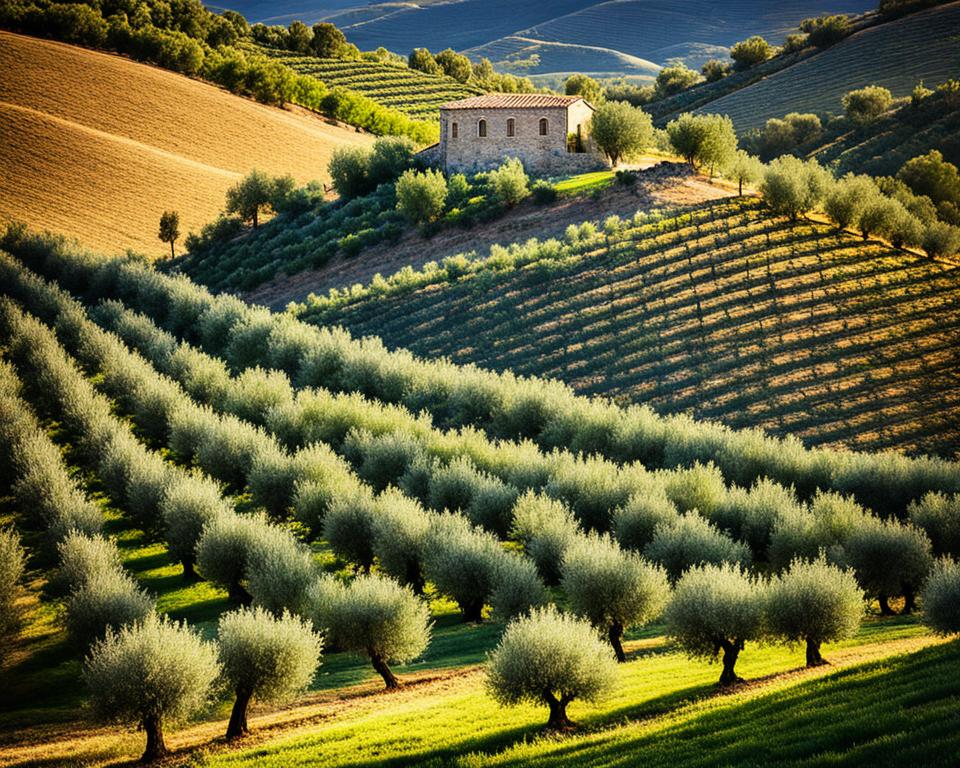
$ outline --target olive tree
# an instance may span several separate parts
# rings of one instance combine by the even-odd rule
[[[723,650],[723,669],[719,681],[720,685],[726,686],[741,681],[735,670],[736,663],[747,642],[762,639],[764,631],[764,586],[738,566],[726,564],[698,566],[690,569],[679,580],[665,611],[667,634],[693,657],[714,658]]]
[[[377,501],[367,488],[358,488],[355,492],[346,494],[333,500],[327,510],[323,524],[323,535],[336,555],[344,561],[351,563],[364,572],[368,572],[374,563],[374,525],[378,516]]]
[[[318,626],[325,628],[333,645],[347,651],[366,654],[389,690],[402,685],[388,665],[395,663],[406,663],[420,656],[429,644],[431,631],[429,606],[409,589],[388,578],[373,574],[357,576],[346,588],[329,591],[317,604],[315,622]]]
[[[920,499],[911,502],[908,508],[909,521],[926,532],[931,541],[933,553],[938,556],[948,555],[955,558],[960,557],[960,494],[949,495],[938,492],[929,492]]]
[[[194,568],[196,557],[196,548],[205,525],[219,515],[228,514],[232,511],[230,505],[222,497],[220,489],[215,483],[197,476],[190,476],[181,482],[172,484],[166,488],[160,508],[166,530],[166,536],[171,556],[182,564],[184,578],[193,579],[197,576]]]
[[[772,579],[768,588],[766,607],[767,630],[774,636],[791,643],[805,642],[806,646],[806,666],[811,667],[826,663],[821,654],[821,643],[844,639],[853,636],[859,627],[865,609],[864,594],[852,571],[828,564],[824,556],[812,561],[797,559],[792,562],[788,570]]]
[[[635,107],[626,102],[609,101],[597,107],[591,119],[590,128],[591,135],[596,145],[610,160],[611,164],[615,167],[621,159],[626,159],[635,156],[653,144],[653,128],[651,116],[638,107]]]
[[[894,520],[884,521],[871,517],[849,535],[844,547],[846,562],[854,568],[858,581],[869,596],[877,598],[882,615],[892,615],[888,600],[893,596],[904,595],[903,613],[909,613],[914,607],[916,591],[922,586],[933,562],[930,541],[922,530],[912,525],[904,525]]]
[[[487,182],[496,198],[509,207],[513,207],[530,195],[529,179],[520,160],[515,158],[508,158],[496,169],[487,173]]]
[[[842,103],[848,118],[857,123],[863,124],[871,122],[889,110],[893,102],[893,97],[889,89],[875,85],[847,92],[842,98]]]
[[[769,208],[776,213],[787,216],[794,221],[802,214],[813,209],[822,199],[828,188],[831,177],[829,172],[824,169],[813,159],[805,161],[790,155],[785,155],[774,160],[766,167],[761,185],[761,192]]]
[[[727,165],[737,150],[737,140],[732,121],[727,115],[696,115],[684,113],[667,125],[667,135],[675,151],[682,156],[694,167],[701,166],[709,167],[712,175],[714,171]]]
[[[671,581],[676,581],[691,567],[706,564],[718,565],[729,563],[747,566],[751,560],[750,550],[744,543],[733,540],[696,512],[691,512],[657,525],[650,543],[642,550],[645,557],[663,567]]]
[[[764,38],[757,34],[747,39],[736,43],[730,48],[730,56],[734,61],[738,69],[745,69],[767,60],[774,54],[775,50]]]
[[[215,648],[186,626],[152,615],[140,622],[109,633],[92,647],[84,662],[83,677],[91,693],[94,710],[104,720],[136,725],[146,733],[147,743],[142,760],[146,762],[162,757],[167,751],[164,739],[164,724],[185,718],[206,705],[220,671]]]
[[[482,622],[484,605],[488,603],[496,584],[497,567],[504,552],[498,540],[490,534],[474,527],[462,515],[444,514],[434,518],[427,540],[424,555],[424,571],[428,580],[432,582],[440,593],[448,596],[458,603],[465,621]]]
[[[377,513],[373,521],[373,551],[383,572],[412,588],[415,594],[422,594],[424,587],[423,564],[424,550],[430,525],[430,516],[417,501],[392,488],[388,488],[377,500]]]
[[[118,568],[94,573],[70,595],[67,601],[67,628],[73,642],[81,649],[86,649],[95,641],[102,638],[111,628],[116,629],[140,621],[154,613],[154,601],[134,581],[127,573]]]
[[[638,493],[631,496],[625,505],[616,509],[613,514],[613,528],[615,537],[621,546],[627,549],[640,552],[652,541],[657,525],[670,523],[678,518],[677,508],[664,493]]]
[[[396,182],[397,209],[411,222],[417,224],[434,221],[443,214],[447,193],[447,183],[442,171],[431,169],[421,172],[406,169]]]
[[[518,499],[513,510],[513,523],[510,536],[522,544],[526,553],[533,561],[542,579],[550,586],[559,584],[561,576],[561,564],[566,549],[579,534],[581,530],[571,510],[562,502],[545,495],[529,490]]]
[[[729,179],[734,180],[738,183],[738,195],[742,197],[744,183],[752,184],[760,180],[763,175],[763,165],[759,159],[738,148],[723,171],[724,176]]]
[[[250,221],[254,228],[258,227],[261,212],[265,209],[278,207],[281,201],[293,190],[294,182],[291,176],[272,177],[261,171],[255,169],[227,191],[226,200],[226,212],[238,214],[243,221]]]
[[[164,211],[160,217],[158,237],[162,242],[170,244],[171,258],[175,258],[175,242],[180,237],[179,224],[179,214],[175,211]]]
[[[547,602],[547,593],[536,566],[530,559],[513,552],[504,552],[496,561],[493,588],[489,599],[494,619],[504,622],[517,616],[528,613],[531,609]]]
[[[660,614],[666,602],[669,587],[664,570],[643,560],[636,553],[623,551],[609,536],[591,534],[578,537],[569,544],[563,557],[561,586],[568,598],[572,612],[587,619],[607,636],[619,663],[626,659],[621,640],[626,628],[646,623]]]
[[[322,645],[322,638],[312,630],[309,622],[285,612],[278,618],[260,608],[242,608],[222,615],[218,624],[218,653],[223,675],[236,697],[229,722],[226,737],[231,740],[247,733],[247,709],[251,700],[266,701],[280,701],[288,699],[305,688],[311,681],[319,664]]]
[[[831,186],[825,196],[823,203],[825,213],[835,222],[840,229],[849,229],[859,224],[861,214],[866,206],[880,195],[879,189],[873,179],[867,176],[848,173]]]
[[[937,633],[947,635],[960,633],[960,564],[950,558],[942,558],[933,567],[923,592],[924,622]]]
[[[26,560],[25,553],[15,532],[6,528],[0,528],[0,647],[6,648],[6,637],[19,627],[20,614],[17,604],[20,588],[20,584],[25,568]],[[0,661],[4,654],[0,649]]]
[[[952,226],[943,222],[934,222],[927,226],[924,233],[920,244],[929,256],[933,258],[953,256],[960,252],[960,227]]]
[[[524,702],[533,702],[548,705],[550,712],[547,728],[564,729],[574,726],[567,716],[566,707],[574,700],[596,701],[613,687],[616,677],[615,663],[612,654],[590,623],[561,613],[552,605],[510,622],[497,647],[489,656],[487,667],[487,689],[499,704],[511,706]]]
[[[284,610],[300,614],[306,610],[309,589],[316,576],[316,568],[311,551],[297,539],[289,529],[275,525],[262,525],[256,527],[256,535],[248,554],[247,588],[254,603],[276,615],[281,615]]]
[[[73,530],[58,545],[59,566],[54,580],[58,588],[69,594],[84,586],[97,574],[112,571],[119,571],[121,567],[120,557],[116,546],[111,540],[99,535],[90,536]]]
[[[231,513],[224,513],[216,516],[205,525],[196,549],[197,563],[204,578],[226,589],[231,599],[242,604],[248,604],[251,598],[246,588],[250,556],[259,533],[258,529],[267,524],[263,518],[247,517]]]

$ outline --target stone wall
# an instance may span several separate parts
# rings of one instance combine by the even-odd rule
[[[576,132],[576,124],[570,125],[571,117],[581,125],[589,120],[591,109],[580,101],[569,109],[565,107],[495,109],[441,110],[440,156],[444,159],[444,169],[449,172],[473,172],[494,168],[510,157],[519,158],[529,173],[537,175],[551,175],[576,170],[590,170],[604,166],[602,157],[594,153],[568,153],[567,148],[567,132]],[[486,137],[479,136],[478,127],[481,120],[486,120]],[[514,136],[507,136],[507,120],[514,119]],[[540,136],[540,121],[544,117],[547,121],[547,135]],[[457,137],[453,136],[453,123],[457,124]]]

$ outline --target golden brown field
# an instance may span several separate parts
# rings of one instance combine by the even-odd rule
[[[327,178],[326,167],[332,150],[339,145],[372,142],[372,137],[332,125],[305,113],[294,113],[254,103],[207,84],[119,57],[0,31],[0,191],[0,219],[20,219],[33,226],[77,237],[85,244],[111,253],[132,248],[158,257],[166,251],[155,235],[161,211],[172,208],[180,213],[182,233],[197,229],[221,211],[225,190],[244,173],[255,167],[274,173],[290,173],[300,182]]]

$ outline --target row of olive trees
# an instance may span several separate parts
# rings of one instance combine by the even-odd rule
[[[807,668],[827,663],[820,652],[823,644],[854,636],[864,613],[864,596],[851,571],[828,564],[822,556],[814,560],[795,560],[785,572],[765,582],[732,565],[696,567],[684,574],[670,595],[663,579],[653,591],[654,601],[648,601],[650,618],[657,615],[661,605],[668,637],[693,658],[715,659],[722,653],[721,687],[741,682],[735,666],[747,643],[777,642],[804,645]],[[575,608],[572,614],[561,613],[552,604],[511,621],[488,662],[487,687],[493,697],[506,706],[528,701],[549,707],[548,729],[565,729],[571,726],[566,707],[574,700],[596,701],[612,688],[616,679],[614,657],[599,634],[596,618]],[[925,621],[937,632],[946,635],[960,633],[960,565],[948,558],[940,560],[929,579],[924,593]]]
[[[953,463],[931,459],[805,449],[797,440],[772,438],[757,431],[736,431],[711,422],[696,422],[684,417],[661,417],[642,407],[622,408],[577,397],[562,384],[461,368],[444,361],[422,361],[403,351],[389,352],[376,340],[355,341],[342,331],[316,328],[286,316],[247,306],[232,296],[215,297],[183,278],[163,276],[138,261],[98,259],[12,227],[3,239],[4,248],[24,257],[34,267],[90,300],[108,297],[122,299],[180,338],[201,345],[207,352],[223,356],[236,372],[260,365],[286,372],[296,387],[323,385],[333,391],[355,393],[430,414],[443,427],[479,426],[490,437],[531,439],[535,444],[509,444],[527,460],[541,449],[563,448],[601,454],[619,462],[641,460],[650,468],[688,466],[697,461],[714,461],[728,480],[747,486],[763,475],[795,488],[807,498],[818,488],[854,493],[861,502],[879,512],[903,515],[909,502],[932,490],[960,491],[960,474]]]

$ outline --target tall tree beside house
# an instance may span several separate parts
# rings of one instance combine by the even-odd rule
[[[179,225],[179,214],[175,211],[164,211],[160,218],[158,238],[165,243],[169,243],[171,251],[171,258],[174,258],[175,254],[174,246],[176,241],[180,236]]]
[[[260,212],[269,208],[274,208],[293,191],[294,182],[291,176],[272,177],[261,171],[255,169],[239,182],[228,190],[226,198],[226,209],[228,213],[236,213],[244,222],[251,222],[254,228],[258,228]]]
[[[566,95],[579,95],[592,104],[597,105],[601,100],[603,96],[603,88],[599,82],[593,78],[583,74],[577,73],[567,78],[564,85],[564,91]]]
[[[591,135],[598,148],[610,159],[612,165],[616,166],[621,160],[637,154],[653,143],[653,129],[651,117],[640,108],[632,106],[626,102],[607,102],[596,109],[591,122]]]

